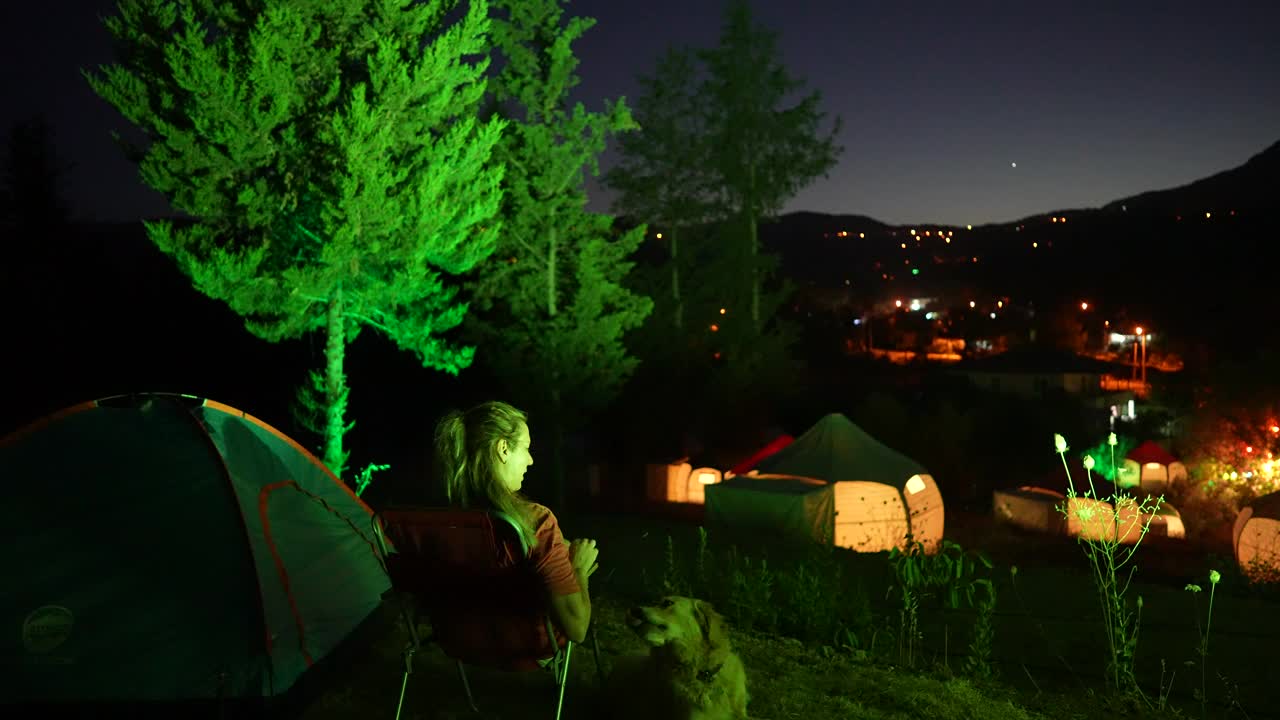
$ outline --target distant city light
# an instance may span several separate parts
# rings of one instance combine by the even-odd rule
[[[970,301],[969,303],[969,307],[972,308],[973,308],[976,306],[976,302],[974,301]]]
[[[661,239],[663,238],[663,234],[660,232],[655,234],[657,239]]]
[[[865,238],[865,233],[861,232],[859,234],[859,238],[861,239]]]
[[[1211,218],[1211,214],[1210,212],[1206,212],[1205,215],[1206,219],[1207,219]]]
[[[904,243],[902,243],[901,246],[902,249],[906,249],[907,245]]]
[[[920,272],[918,268],[913,268],[911,272],[912,272],[912,275],[919,275],[919,271]]]
[[[997,306],[998,308],[1002,308],[1003,306],[1003,301],[1001,300],[1002,301],[997,301]]]
[[[917,311],[921,309],[921,302],[917,299],[913,299],[910,304],[910,310]]]
[[[966,227],[967,230],[972,230],[972,227],[974,227],[970,224],[969,223]]]
[[[711,324],[709,329],[713,332],[718,332],[719,328],[717,324]]]
[[[990,314],[990,318],[992,319],[996,319],[997,315],[995,312],[991,312]]]
[[[914,229],[912,229],[909,231],[912,236],[916,235],[916,230]]]
[[[1038,248],[1038,242],[1033,242],[1032,245],[1033,249],[1036,248]]]
[[[723,307],[719,309],[719,313],[722,315],[726,314],[726,308],[723,308]]]
[[[902,307],[902,301],[900,300],[895,300],[895,307],[900,308]]]
[[[1089,306],[1088,302],[1081,302],[1080,304],[1081,310],[1087,310]]]

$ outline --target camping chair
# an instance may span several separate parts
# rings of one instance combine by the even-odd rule
[[[404,673],[395,716],[399,718],[414,656],[422,642],[418,632],[419,617],[424,613],[432,624],[432,638],[449,658],[455,659],[469,706],[478,713],[465,668],[465,663],[515,672],[551,668],[557,689],[556,719],[560,719],[573,643],[557,632],[550,619],[542,580],[526,560],[529,550],[511,519],[499,512],[445,508],[398,508],[385,510],[374,517],[375,536],[394,591],[402,594],[400,612],[411,636],[404,652]],[[590,631],[598,674],[601,668],[594,627]]]

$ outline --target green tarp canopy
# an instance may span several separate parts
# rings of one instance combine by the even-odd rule
[[[802,478],[740,476],[707,487],[705,493],[705,520],[709,527],[738,532],[765,531],[772,537],[798,542],[813,541],[829,545],[834,531],[833,523],[835,515],[833,485]]]
[[[843,415],[833,413],[825,416],[792,443],[760,461],[756,468],[761,474],[785,474],[821,479],[829,482],[846,481],[868,481],[886,484],[901,488],[908,478],[918,474],[927,474],[927,470],[917,462],[878,441]]]
[[[0,474],[6,491],[0,514],[6,537],[0,553],[6,573],[0,598],[0,681],[5,702],[136,703],[219,698],[262,701],[285,693],[369,617],[389,584],[374,551],[371,510],[304,448],[256,418],[219,403],[179,395],[137,395],[86,403],[59,412],[0,440]]]

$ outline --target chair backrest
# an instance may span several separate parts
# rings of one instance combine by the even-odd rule
[[[449,508],[398,508],[382,511],[375,521],[391,546],[383,556],[394,589],[411,594],[430,618],[437,641],[448,656],[470,663],[513,669],[536,668],[536,659],[553,655],[546,628],[547,609],[545,588],[534,567],[526,561],[529,550],[512,522],[499,513]]]

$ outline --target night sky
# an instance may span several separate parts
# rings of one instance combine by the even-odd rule
[[[843,116],[843,156],[829,178],[816,180],[784,209],[863,214],[891,223],[981,223],[1007,221],[1047,210],[1095,206],[1138,192],[1175,186],[1239,165],[1280,137],[1280,2],[1183,0],[1048,2],[899,2],[839,0],[756,1],[757,17],[781,32],[781,49],[787,66],[823,93],[826,111]],[[166,212],[164,200],[145,188],[108,135],[127,126],[113,108],[92,93],[77,70],[111,61],[109,37],[97,17],[114,12],[114,0],[64,0],[39,3],[4,2],[0,25],[4,96],[0,118],[7,130],[15,120],[41,112],[52,120],[61,157],[75,165],[67,186],[79,219],[128,220]],[[600,21],[577,46],[583,80],[576,96],[596,109],[604,98],[637,93],[636,75],[649,72],[666,44],[709,46],[718,40],[720,0],[576,0],[569,10]],[[608,195],[592,183],[593,209],[608,209]]]

